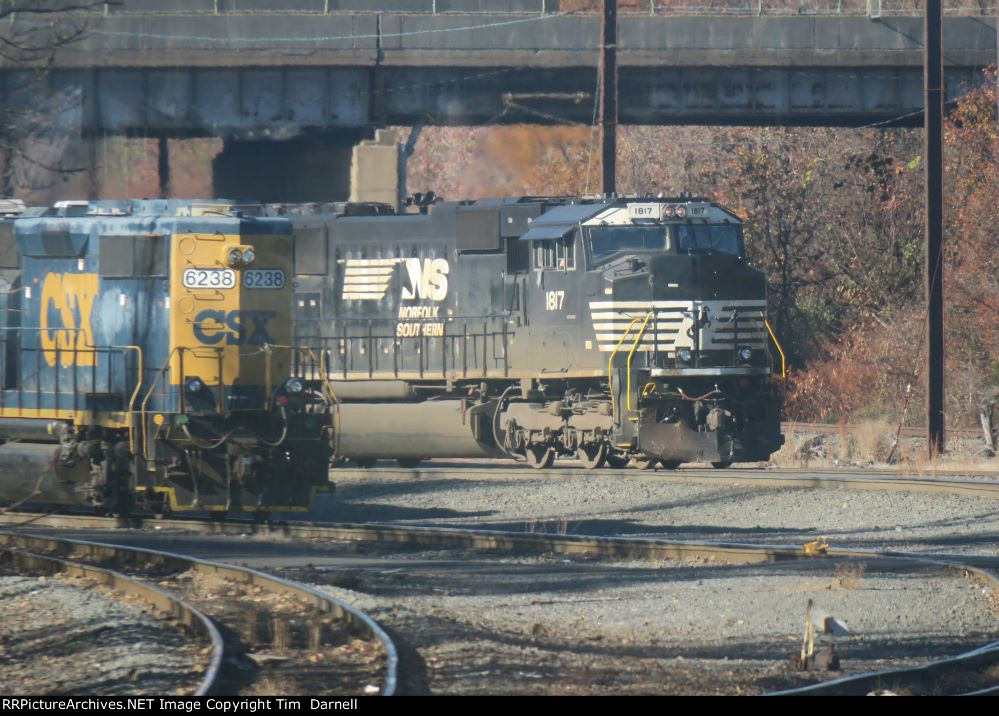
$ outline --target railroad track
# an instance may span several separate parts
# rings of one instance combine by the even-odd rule
[[[722,564],[744,564],[806,560],[826,560],[830,566],[849,560],[882,564],[902,570],[918,565],[932,565],[963,575],[971,575],[998,594],[999,582],[996,577],[997,560],[989,557],[917,554],[856,549],[830,549],[819,555],[807,555],[799,545],[766,545],[639,538],[614,538],[366,523],[276,522],[259,524],[248,521],[219,521],[196,519],[176,519],[164,521],[119,520],[78,515],[28,515],[8,513],[0,516],[0,523],[26,522],[22,527],[85,529],[153,526],[213,535],[277,534],[286,539],[354,543],[384,549],[465,550],[489,552],[576,556],[592,560],[689,560]],[[932,479],[901,479],[897,477],[830,474],[801,477],[782,473],[742,470],[713,471],[682,470],[680,475],[666,473],[661,479],[720,481],[765,487],[815,487],[857,490],[908,490],[999,499],[999,482],[986,480]],[[985,644],[966,653],[911,668],[856,675],[794,690],[793,693],[867,693],[884,687],[910,692],[959,691],[984,669],[999,662],[999,643]],[[523,471],[536,479],[537,472]]]
[[[792,422],[783,422],[781,427],[784,433],[797,432],[810,433],[837,434],[843,431],[851,435],[859,427],[854,424],[846,424],[842,426],[838,424]],[[979,438],[983,437],[982,429],[964,428],[947,428],[947,436],[967,438]],[[900,437],[917,438],[926,438],[926,429],[921,427],[903,426],[900,430]]]
[[[64,559],[7,545],[0,555],[3,565],[18,575],[62,575],[82,578],[126,598],[134,597],[154,606],[164,618],[176,621],[190,634],[203,644],[207,642],[208,660],[198,685],[192,695],[201,696],[215,692],[218,686],[225,653],[225,642],[214,622],[203,612],[171,592],[119,572],[74,560]]]
[[[999,578],[995,573],[996,560],[942,555],[922,555],[864,550],[827,550],[820,554],[808,554],[801,547],[628,538],[599,538],[564,535],[523,534],[497,531],[379,525],[296,524],[262,525],[185,520],[170,523],[178,529],[191,529],[206,534],[245,534],[249,531],[276,532],[297,539],[359,542],[378,546],[566,555],[604,560],[693,560],[724,564],[745,564],[800,560],[826,560],[831,569],[847,560],[860,561],[867,565],[877,564],[886,569],[908,570],[916,566],[933,566],[952,571],[958,576],[973,576],[999,594]],[[860,674],[778,693],[783,694],[850,694],[867,693],[881,689],[906,693],[933,693],[945,688],[952,691],[962,683],[975,683],[982,670],[999,663],[999,642],[982,645],[965,653],[913,667]],[[59,526],[106,528],[115,521],[104,518],[64,518],[58,520]],[[31,542],[50,538],[0,533],[0,539]],[[81,542],[74,549],[101,552],[114,547]],[[211,565],[210,569],[240,569],[227,566]],[[254,573],[253,580],[274,578]]]
[[[329,683],[329,694],[367,693],[394,694],[397,682],[398,655],[393,641],[375,621],[353,606],[308,586],[245,567],[210,562],[175,553],[112,544],[0,530],[0,543],[7,558],[19,567],[88,577],[118,591],[139,596],[198,632],[212,644],[209,665],[196,693],[232,692],[247,686],[247,672],[257,665],[275,662],[299,672],[296,678],[305,680],[303,693],[321,693],[328,673],[336,668],[349,675]],[[127,575],[98,565],[110,563],[127,566],[142,576]],[[371,658],[374,650],[357,648],[352,642],[358,638],[378,646],[380,653]],[[270,650],[258,649],[256,653],[245,653],[259,645],[262,630]],[[357,658],[358,651],[367,663],[358,669],[346,662]],[[331,642],[347,642],[341,655]],[[331,654],[331,664],[320,663],[324,654]],[[300,674],[312,666],[312,674]],[[177,596],[177,592],[187,592],[186,597]]]
[[[890,469],[817,469],[804,476],[800,468],[771,468],[735,467],[722,470],[686,467],[675,470],[586,470],[571,460],[542,472],[510,463],[487,464],[480,462],[429,463],[415,468],[394,467],[390,463],[376,468],[377,472],[386,476],[422,478],[442,474],[447,475],[459,468],[464,476],[501,477],[505,479],[570,479],[576,477],[605,477],[617,480],[625,479],[717,485],[722,484],[737,484],[762,488],[815,488],[866,491],[906,491],[995,498],[999,497],[999,475],[970,477],[967,471],[937,469],[917,476]],[[373,474],[370,468],[338,467],[333,475],[345,478],[362,479]]]

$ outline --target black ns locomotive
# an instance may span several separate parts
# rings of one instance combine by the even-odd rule
[[[671,468],[686,462],[710,462],[716,466],[766,459],[783,444],[775,379],[783,370],[779,347],[768,325],[765,276],[746,262],[741,222],[731,211],[705,200],[683,197],[672,199],[521,198],[433,204],[418,214],[396,214],[379,204],[278,208],[292,216],[294,227],[294,334],[299,356],[311,356],[295,369],[334,400],[334,454],[365,466],[378,458],[394,458],[406,466],[428,458],[513,456],[539,468],[550,466],[557,456],[577,456],[586,467],[662,464]]]

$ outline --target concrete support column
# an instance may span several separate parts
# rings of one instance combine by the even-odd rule
[[[388,204],[401,211],[406,191],[405,154],[394,131],[390,130],[376,130],[375,139],[362,141],[354,147],[352,153],[350,181],[350,202],[376,202]]]

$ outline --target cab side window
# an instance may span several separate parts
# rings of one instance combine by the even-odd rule
[[[100,275],[105,278],[125,278],[159,276],[166,276],[167,266],[165,250],[165,240],[163,236],[145,235],[100,235],[100,247],[99,269]]]
[[[534,267],[538,269],[567,271],[575,269],[575,252],[574,237],[562,239],[535,240],[534,253]]]
[[[0,269],[14,269],[19,268],[20,262],[20,258],[17,241],[14,236],[14,225],[12,221],[4,221],[0,223]]]

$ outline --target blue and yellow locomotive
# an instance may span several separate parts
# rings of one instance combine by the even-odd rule
[[[291,342],[291,225],[287,219],[256,217],[227,202],[129,201],[65,202],[0,223],[0,379],[0,464],[5,502],[85,505],[107,512],[241,509],[260,512],[307,508],[316,492],[328,486],[330,416],[323,398],[310,392],[290,374],[295,358]]]

